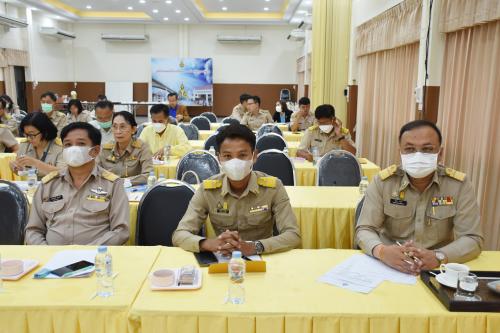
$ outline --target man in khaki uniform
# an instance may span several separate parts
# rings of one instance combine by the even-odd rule
[[[62,131],[61,136],[65,148],[63,155],[68,167],[51,173],[42,179],[42,183],[38,188],[34,196],[25,238],[27,244],[66,245],[72,244],[87,245],[122,245],[129,239],[129,212],[128,201],[123,186],[123,182],[119,177],[96,165],[94,160],[100,149],[100,132],[90,124],[77,122],[69,125]]]
[[[40,99],[42,112],[44,112],[49,118],[56,127],[58,131],[58,134],[60,134],[62,130],[67,124],[67,118],[64,113],[56,110],[56,105],[57,99],[56,95],[52,92],[47,92],[42,94]]]
[[[433,269],[446,262],[467,262],[480,254],[483,241],[478,207],[472,186],[463,173],[437,165],[441,155],[441,133],[433,123],[421,120],[417,120],[404,125],[400,132],[401,166],[393,165],[382,171],[369,186],[365,196],[364,204],[356,228],[356,241],[365,253],[374,256],[390,266],[404,272],[417,274],[422,269]],[[396,241],[405,243],[401,246],[395,245]],[[415,261],[409,255],[415,256]]]
[[[307,129],[313,125],[315,121],[314,114],[310,112],[310,100],[306,97],[302,97],[299,101],[299,110],[295,112],[291,115],[290,123],[290,127],[292,132],[303,131]]]
[[[247,107],[248,111],[243,117],[240,123],[246,126],[251,129],[249,130],[255,131],[259,129],[263,124],[268,123],[274,123],[273,119],[269,111],[260,109],[260,98],[257,96],[253,96],[248,99],[247,103]]]
[[[252,96],[250,95],[245,93],[245,94],[240,95],[240,103],[234,107],[231,116],[231,118],[236,119],[241,122],[243,118],[243,117],[247,111],[247,100]]]
[[[315,116],[317,120],[318,124],[311,127],[305,132],[298,147],[297,156],[312,161],[313,157],[312,152],[314,148],[318,149],[319,156],[322,156],[332,150],[339,149],[345,150],[351,152],[352,154],[356,154],[356,149],[353,141],[352,140],[348,129],[344,128],[339,120],[335,118],[335,111],[333,106],[325,104],[317,107],[315,111]]]
[[[17,151],[19,147],[18,143],[16,139],[10,130],[6,125],[0,124],[0,153],[4,153],[6,148],[10,148],[8,149],[12,152],[16,152]]]
[[[98,159],[98,164],[103,168],[121,177],[130,179],[132,185],[146,184],[150,172],[153,171],[152,153],[147,143],[146,143],[139,139],[132,139],[124,152],[121,156],[117,152],[115,143],[107,143],[103,145],[103,149]]]
[[[255,136],[249,129],[241,125],[230,125],[217,134],[218,155],[223,173],[204,181],[193,197],[186,212],[173,236],[173,244],[186,250],[195,252],[204,251],[220,252],[227,255],[234,250],[241,250],[244,255],[249,255],[282,251],[297,247],[300,243],[299,229],[286,192],[280,180],[260,172],[251,171],[254,160]],[[208,216],[216,233],[217,239],[206,239],[197,235]],[[276,225],[278,236],[273,236],[273,229]]]

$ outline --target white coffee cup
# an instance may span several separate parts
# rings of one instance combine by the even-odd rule
[[[448,280],[448,281],[456,286],[460,277],[467,276],[469,273],[469,267],[465,265],[456,263],[448,263],[446,264],[441,264],[439,269],[442,274],[444,274],[446,280]]]

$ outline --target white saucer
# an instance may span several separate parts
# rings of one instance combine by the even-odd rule
[[[451,279],[446,278],[446,274],[442,273],[440,273],[435,276],[435,277],[438,282],[443,285],[451,288],[456,289],[457,287],[457,282],[453,281],[449,280]]]

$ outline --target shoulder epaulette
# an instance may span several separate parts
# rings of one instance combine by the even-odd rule
[[[110,142],[103,144],[102,148],[108,150],[110,150],[114,148],[115,144],[111,142]]]
[[[12,118],[12,116],[8,114],[5,114],[4,116],[6,120],[11,120]]]
[[[120,177],[113,173],[106,170],[103,170],[101,175],[102,175],[103,178],[109,181],[113,182],[118,179],[120,178]]]
[[[464,181],[466,174],[458,171],[451,168],[446,168],[445,171],[446,175],[459,181]]]
[[[349,134],[349,129],[345,128],[346,127],[341,127],[341,133],[344,134]]]
[[[276,177],[269,176],[267,177],[259,177],[257,181],[258,185],[265,187],[271,188],[275,188],[276,186]]]
[[[320,127],[316,124],[311,126],[307,129],[312,130],[314,130]]]
[[[28,139],[24,137],[18,137],[15,139],[19,142],[17,143],[24,143],[28,142]]]
[[[0,124],[0,128],[7,128],[8,126],[4,124]]]
[[[222,187],[222,180],[214,179],[206,179],[208,180],[204,180],[203,183],[204,189],[208,189],[208,190],[212,189],[216,189]]]
[[[45,184],[49,182],[55,178],[59,175],[59,171],[53,171],[51,172],[42,178],[42,183]]]
[[[132,144],[132,147],[135,148],[141,148],[142,146],[142,141],[136,140],[134,140]]]
[[[397,170],[397,166],[394,164],[390,166],[383,170],[379,173],[381,180],[384,180],[395,174]]]
[[[59,146],[62,146],[63,145],[61,140],[58,136],[54,141],[55,144]]]

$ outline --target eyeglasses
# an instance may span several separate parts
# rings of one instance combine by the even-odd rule
[[[130,127],[122,126],[113,126],[112,129],[115,132],[123,132],[121,133],[129,131],[131,129]]]
[[[33,139],[40,134],[42,133],[40,132],[39,132],[35,134],[26,134],[25,132],[25,135],[27,139],[31,139],[31,140]]]

